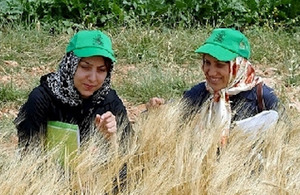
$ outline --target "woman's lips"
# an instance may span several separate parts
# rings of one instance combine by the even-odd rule
[[[217,84],[221,82],[221,78],[215,78],[209,77],[208,81],[213,84]]]
[[[94,87],[94,85],[84,84],[83,84],[87,91],[88,90],[92,90]]]

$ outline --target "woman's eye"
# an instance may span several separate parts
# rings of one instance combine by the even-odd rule
[[[86,69],[88,69],[90,67],[86,65],[81,65],[81,68]]]
[[[221,68],[228,65],[227,63],[217,63],[217,67]]]
[[[210,65],[210,62],[208,60],[204,59],[203,62],[204,65]]]
[[[101,72],[106,72],[106,68],[99,68],[98,71]]]

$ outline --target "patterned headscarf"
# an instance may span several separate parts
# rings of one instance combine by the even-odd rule
[[[71,106],[76,106],[81,104],[83,99],[81,97],[79,91],[75,88],[74,83],[74,75],[76,71],[81,58],[74,55],[73,52],[68,52],[63,58],[60,64],[58,69],[56,73],[50,74],[47,78],[47,85],[51,90],[57,97],[59,99],[65,104],[69,104]],[[92,99],[93,103],[98,104],[103,100],[110,90],[110,82],[111,74],[113,67],[113,63],[108,71],[107,76],[104,81],[100,89],[94,92]]]
[[[214,91],[210,85],[206,81],[206,89],[210,92],[211,96],[205,103],[202,111],[207,113],[209,113],[203,116],[207,116],[205,123],[207,127],[216,127],[222,129],[222,136],[228,136],[231,123],[231,108],[229,100],[229,96],[238,94],[243,91],[248,91],[254,87],[263,80],[259,77],[255,76],[255,71],[253,67],[250,62],[246,59],[242,57],[238,57],[231,61],[230,62],[229,77],[229,81],[227,87],[222,89],[218,91]]]

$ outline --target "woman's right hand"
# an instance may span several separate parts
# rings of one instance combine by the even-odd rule
[[[165,100],[162,98],[154,97],[150,99],[148,103],[146,103],[146,107],[149,111],[149,109],[157,108],[165,103]]]
[[[115,135],[116,135],[117,129],[117,125],[115,117],[110,111],[108,111],[102,115],[96,114],[95,123],[98,130],[103,133],[104,137],[109,138]]]

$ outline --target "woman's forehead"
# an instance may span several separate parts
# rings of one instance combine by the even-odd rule
[[[100,57],[96,56],[94,57],[89,57],[81,58],[80,62],[82,62],[86,63],[90,65],[96,65],[94,66],[98,65],[96,66],[102,65],[100,66],[105,65],[105,61],[104,58],[99,56]]]
[[[209,60],[210,61],[219,62],[219,60],[212,56],[208,54],[203,54],[203,59]]]
[[[221,61],[214,57],[208,54],[203,54],[203,59],[209,60],[210,62],[223,63],[230,63],[226,61]]]

